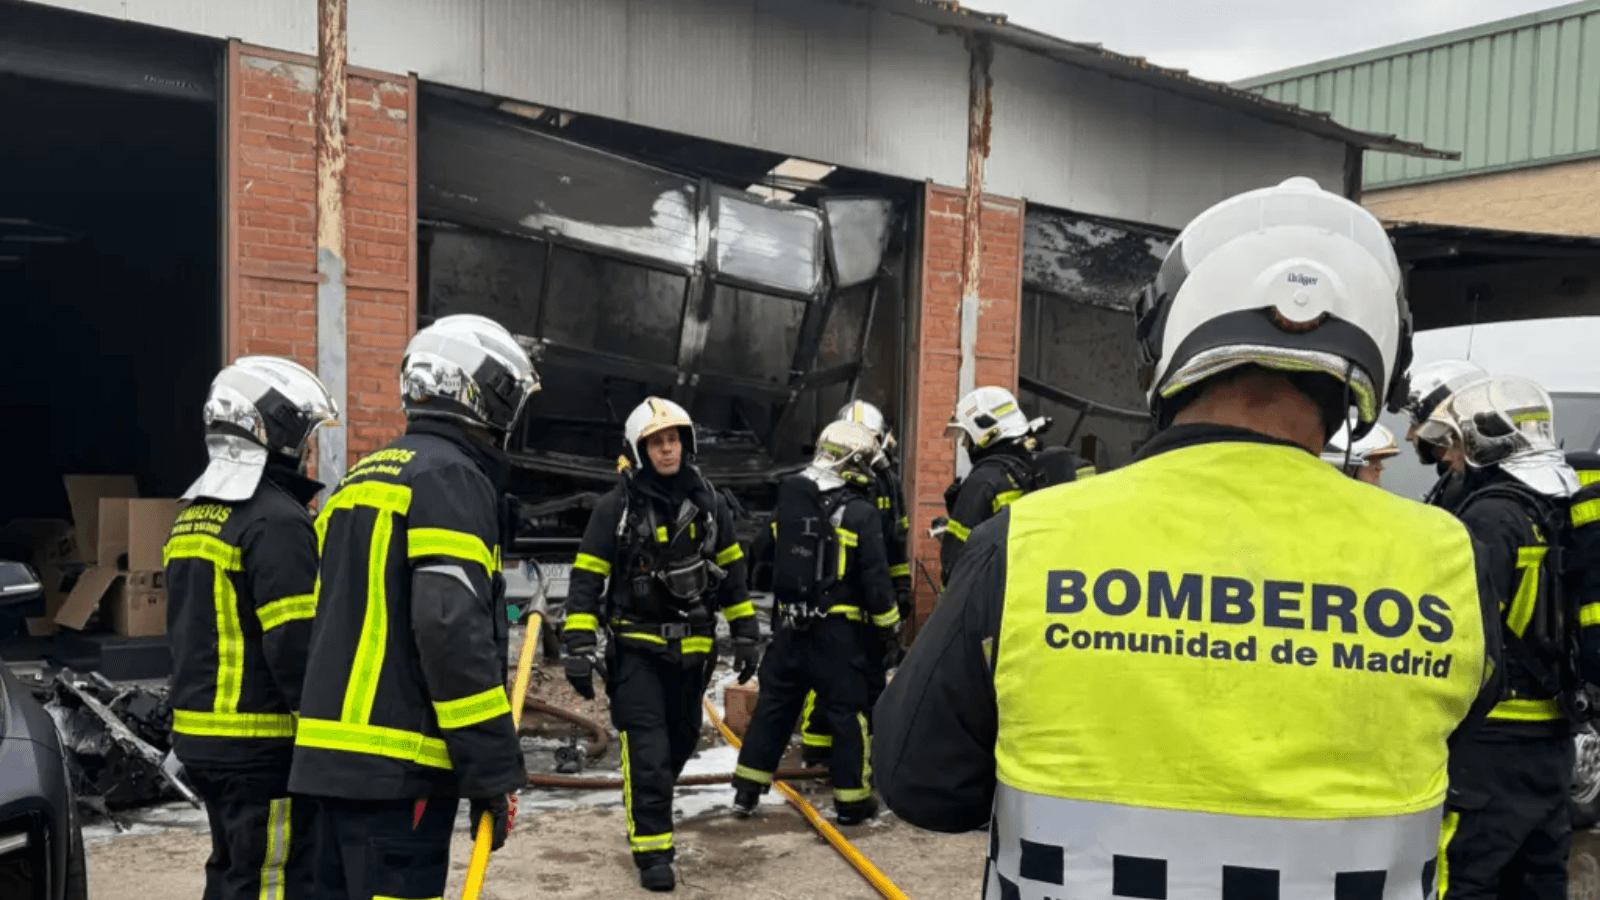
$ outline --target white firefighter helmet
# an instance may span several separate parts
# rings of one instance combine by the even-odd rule
[[[866,428],[880,445],[880,449],[873,461],[873,468],[884,469],[890,464],[886,451],[893,449],[896,443],[892,432],[888,429],[885,417],[879,408],[870,402],[858,399],[851,402],[840,409],[836,417],[836,421],[856,422]]]
[[[1391,243],[1380,222],[1358,204],[1321,188],[1309,177],[1292,177],[1278,185],[1233,196],[1202,212],[1183,229],[1138,304],[1138,334],[1148,401],[1160,427],[1166,426],[1197,384],[1235,367],[1252,364],[1287,372],[1325,375],[1348,387],[1341,395],[1328,391],[1322,401],[1325,425],[1331,434],[1356,409],[1356,439],[1364,435],[1385,404],[1398,410],[1411,351],[1411,320],[1400,268]]]
[[[961,433],[972,447],[978,449],[988,447],[1001,440],[1020,439],[1032,433],[1036,426],[1022,411],[1014,395],[1003,387],[986,386],[978,388],[959,400],[954,414],[946,428],[946,434]]]
[[[1349,425],[1342,429],[1327,443],[1321,455],[1322,460],[1341,469],[1347,475],[1353,476],[1361,469],[1370,463],[1398,455],[1400,451],[1396,439],[1387,427],[1378,422],[1364,437],[1351,444],[1349,439],[1350,429]]]
[[[1443,359],[1417,366],[1409,375],[1408,393],[1402,409],[1409,417],[1413,426],[1420,426],[1444,400],[1466,385],[1488,376],[1488,372],[1476,363],[1460,359]]]
[[[692,459],[697,451],[696,434],[694,424],[688,412],[680,405],[667,399],[652,396],[647,398],[634,409],[625,421],[624,428],[625,451],[632,465],[640,471],[644,470],[648,457],[644,447],[646,440],[652,435],[668,428],[678,428],[685,461]]]
[[[502,439],[508,435],[530,396],[541,388],[539,378],[528,354],[507,329],[490,319],[475,315],[462,314],[443,317],[417,332],[407,346],[401,365],[402,405],[408,417],[438,417],[483,427]]]
[[[270,455],[278,455],[297,464],[303,462],[309,439],[318,427],[337,423],[339,413],[336,402],[321,381],[311,371],[288,359],[266,356],[246,356],[226,367],[214,378],[203,410],[210,463],[199,479],[188,488],[181,499],[192,500],[200,497],[237,503],[253,496]]]
[[[873,460],[881,451],[879,443],[871,431],[860,423],[842,420],[829,423],[818,437],[812,463],[800,473],[815,482],[821,490],[827,491],[842,487],[848,482],[863,484],[869,480]]]
[[[1459,442],[1466,465],[1476,469],[1496,466],[1541,494],[1567,498],[1579,488],[1577,478],[1556,441],[1553,420],[1553,404],[1548,393],[1537,382],[1517,376],[1496,375],[1474,381],[1447,397],[1418,429],[1418,438],[1437,444]]]

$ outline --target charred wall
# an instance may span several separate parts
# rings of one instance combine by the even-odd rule
[[[1030,206],[1026,219],[1020,396],[1030,413],[1055,419],[1046,439],[1049,444],[1068,443],[1104,467],[1127,464],[1137,443],[1149,434],[1149,417],[1138,379],[1139,352],[1135,336],[1134,298],[1154,276],[1174,236],[1171,231]]]

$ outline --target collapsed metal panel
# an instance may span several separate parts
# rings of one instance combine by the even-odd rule
[[[762,485],[776,473],[802,465],[824,398],[832,409],[853,391],[863,369],[862,345],[879,296],[877,282],[894,220],[894,203],[875,197],[850,197],[823,211],[689,178],[534,130],[496,110],[436,95],[426,100],[420,126],[420,205],[425,318],[461,312],[489,315],[516,333],[536,358],[545,386],[510,449],[525,477],[517,490],[545,527],[592,502],[594,490],[614,472],[624,416],[647,395],[669,396],[688,406],[700,431],[700,464],[719,486]]]

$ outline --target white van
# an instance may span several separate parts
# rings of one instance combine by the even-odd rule
[[[1554,427],[1565,451],[1600,449],[1600,317],[1577,317],[1504,322],[1436,329],[1418,333],[1414,338],[1415,365],[1446,358],[1469,359],[1493,374],[1519,375],[1540,383],[1551,395],[1554,402]],[[1410,423],[1404,414],[1384,413],[1381,420],[1401,442],[1401,454],[1386,461],[1382,479],[1383,487],[1406,498],[1421,499],[1438,477],[1434,467],[1421,465],[1405,438]]]

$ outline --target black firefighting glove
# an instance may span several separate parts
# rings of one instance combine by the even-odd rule
[[[901,622],[909,622],[914,612],[912,594],[909,585],[901,585],[896,587],[896,606]]]
[[[894,668],[899,662],[902,654],[898,636],[900,628],[898,623],[893,626],[885,628],[874,628],[874,640],[876,655],[883,660],[884,669]]]
[[[756,674],[760,660],[760,656],[756,639],[747,637],[734,638],[734,668],[738,674],[738,684],[745,684]]]
[[[594,645],[578,647],[569,647],[564,662],[564,669],[567,680],[576,692],[585,700],[595,700],[594,675],[598,671],[602,680],[605,676],[604,665]]]
[[[484,815],[492,816],[492,835],[491,852],[501,849],[504,845],[513,826],[516,814],[516,795],[499,794],[488,798],[471,799],[469,804],[470,816],[474,836]]]

